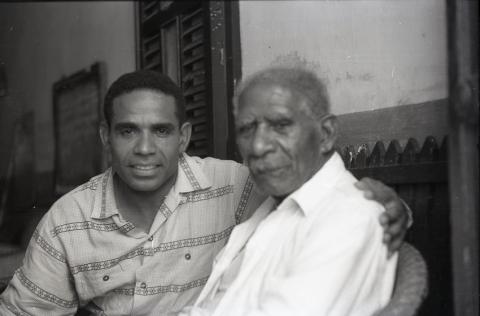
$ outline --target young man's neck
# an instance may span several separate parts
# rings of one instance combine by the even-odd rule
[[[138,228],[148,233],[158,211],[164,201],[166,196],[175,183],[176,175],[172,176],[162,187],[157,190],[148,192],[131,190],[116,174],[114,177],[114,191],[117,207],[122,217],[131,222]]]

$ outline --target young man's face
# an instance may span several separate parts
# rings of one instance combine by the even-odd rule
[[[275,197],[282,198],[290,194],[301,186],[316,173],[326,160],[319,149],[323,139],[321,124],[314,118],[305,102],[305,98],[295,94],[289,89],[278,85],[270,84],[257,84],[244,92],[239,104],[236,119],[237,141],[241,155],[246,162],[257,185],[266,193]]]
[[[112,157],[112,167],[126,186],[136,192],[159,192],[174,181],[177,171],[179,155],[186,150],[190,136],[190,126],[187,122],[181,126],[175,113],[176,107],[174,97],[152,90],[136,90],[114,98],[113,103],[113,113],[110,128],[103,126],[101,133],[103,143],[110,150]]]

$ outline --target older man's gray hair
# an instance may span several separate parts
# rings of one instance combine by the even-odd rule
[[[255,73],[238,85],[233,99],[234,109],[234,115],[237,116],[238,107],[242,100],[245,93],[251,88],[259,84],[276,84],[289,89],[293,92],[297,93],[306,98],[307,104],[315,116],[320,117],[329,112],[330,108],[329,98],[325,84],[318,78],[316,74],[311,71],[297,67],[272,67]]]

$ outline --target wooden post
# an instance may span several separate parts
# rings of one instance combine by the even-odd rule
[[[455,315],[470,316],[475,316],[479,314],[479,288],[478,271],[479,267],[478,254],[479,250],[478,239],[478,199],[479,195],[478,178],[479,171],[478,164],[478,36],[478,1],[453,0],[448,2],[449,60],[450,127],[450,133],[448,143],[451,213],[450,219],[451,227],[451,250],[453,265],[453,282]]]

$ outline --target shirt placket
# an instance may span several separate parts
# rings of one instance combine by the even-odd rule
[[[159,231],[164,228],[166,222],[183,201],[182,198],[175,194],[169,194],[161,205],[152,225],[149,233],[145,235],[144,247],[145,253],[140,267],[136,270],[135,277],[136,275],[134,294],[133,314],[141,314],[148,313],[149,309],[153,307],[153,304],[158,302],[151,303],[152,296],[158,294],[157,291],[158,286],[165,285],[162,279],[155,278],[156,274],[151,268],[154,264],[155,257],[155,253],[158,252],[157,247],[159,247],[160,241],[156,238],[159,234]]]

